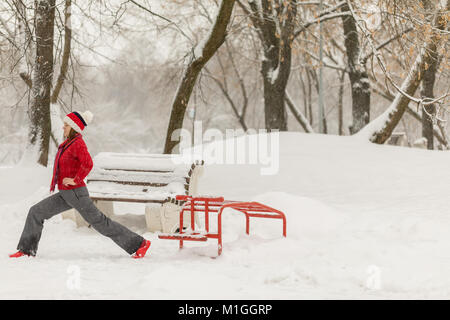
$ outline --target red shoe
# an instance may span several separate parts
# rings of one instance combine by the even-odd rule
[[[17,252],[8,256],[11,258],[18,258],[23,256],[27,256],[29,257],[31,256],[27,254],[20,251]]]
[[[151,244],[151,241],[147,240],[144,239],[144,240],[138,250],[132,256],[132,258],[136,259],[143,258],[145,255]]]

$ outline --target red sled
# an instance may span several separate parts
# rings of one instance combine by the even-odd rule
[[[283,236],[286,237],[286,218],[283,212],[258,202],[247,202],[226,200],[222,197],[198,196],[195,197],[187,195],[176,195],[177,200],[185,201],[180,212],[180,226],[183,226],[183,218],[185,212],[190,212],[191,223],[190,230],[186,231],[180,230],[180,233],[168,234],[159,234],[159,239],[175,240],[179,240],[179,246],[182,250],[184,241],[206,241],[209,239],[218,239],[218,255],[220,256],[222,252],[222,216],[224,208],[231,208],[245,214],[246,218],[246,233],[249,234],[250,230],[250,218],[257,218],[280,219],[283,221]],[[195,230],[194,213],[204,214],[205,224],[205,232],[200,232]],[[218,221],[218,230],[216,234],[209,231],[210,213],[216,213]]]

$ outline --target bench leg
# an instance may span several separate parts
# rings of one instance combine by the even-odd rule
[[[69,219],[75,222],[75,217],[73,209],[70,209],[61,213],[62,219]]]
[[[107,201],[93,200],[94,204],[103,214],[109,218],[113,217],[114,215],[114,211],[113,202],[111,201]]]
[[[78,227],[89,226],[89,225],[81,216],[76,209],[72,208],[62,213],[62,218],[65,219],[69,219],[75,222],[76,226]]]
[[[162,225],[161,217],[162,207],[159,203],[158,205],[146,205],[145,210],[145,217],[147,229],[147,231],[152,232],[161,231],[163,230]]]
[[[178,228],[179,230],[180,220],[180,213],[182,206],[173,203],[167,202],[162,205],[161,210],[161,219],[162,231],[165,233],[175,233]],[[183,218],[183,228],[191,228],[191,216],[190,212],[185,211]],[[198,228],[200,222],[197,214],[195,214],[195,223]]]
[[[75,220],[77,228],[84,227],[89,227],[90,225],[86,221],[80,214],[76,209],[72,209],[74,212]]]
[[[69,219],[75,222],[77,227],[88,227],[89,225],[79,213],[76,209],[72,208],[72,209],[66,211],[62,213],[62,218],[65,219]],[[113,202],[109,201],[101,201],[93,200],[95,206],[104,214],[108,217],[110,218],[114,215],[113,206]]]

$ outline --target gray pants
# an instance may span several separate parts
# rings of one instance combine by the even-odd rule
[[[60,190],[59,192],[44,199],[30,208],[26,221],[17,249],[29,255],[36,255],[37,250],[43,227],[44,220],[49,219],[55,215],[74,207],[88,223],[97,231],[103,235],[110,238],[129,254],[135,253],[140,246],[144,238],[118,223],[105,216],[94,204],[90,198],[87,188],[85,186],[69,190]]]

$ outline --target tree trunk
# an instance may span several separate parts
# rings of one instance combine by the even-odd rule
[[[177,91],[173,104],[166,137],[164,149],[164,153],[168,154],[174,152],[174,147],[178,145],[180,141],[174,141],[172,137],[176,130],[182,128],[185,114],[188,103],[198,76],[204,66],[220,47],[225,40],[226,34],[226,29],[229,23],[235,0],[222,0],[219,7],[215,22],[208,37],[193,50],[193,54],[191,54],[189,63],[183,74],[182,79]]]
[[[436,74],[438,66],[438,57],[436,52],[430,52],[430,55],[432,55],[433,62],[424,73],[424,77],[422,82],[421,93],[422,98],[434,98],[434,86]],[[422,112],[422,136],[427,139],[427,149],[432,150],[434,149],[434,140],[433,123],[432,118],[436,112],[436,108],[434,104],[432,104],[423,106],[424,110]]]
[[[284,92],[280,90],[280,85],[275,84],[273,80],[269,75],[274,71],[270,65],[271,63],[263,62],[262,72],[263,76],[264,92],[264,101],[265,123],[265,128],[270,131],[270,130],[277,129],[281,131],[287,131],[287,115],[285,105],[285,96]]]
[[[309,69],[309,67],[306,67],[306,72],[308,83],[308,93],[307,97],[309,114],[309,121],[311,126],[313,126],[314,119],[313,115],[312,104],[312,86],[310,74]]]
[[[297,13],[296,1],[262,0],[258,2],[248,1],[252,12],[251,19],[254,25],[257,30],[262,43],[263,53],[261,72],[263,78],[264,96],[265,126],[269,131],[275,129],[283,131],[287,131],[287,114],[285,106],[285,96],[286,88],[290,73],[291,65],[291,48],[294,35],[295,18]]]
[[[318,97],[320,94],[320,88],[318,76],[316,70],[312,68],[308,68],[310,74],[312,79],[314,80],[314,84]],[[326,134],[328,133],[326,116],[325,111],[324,109],[324,112],[322,120],[322,125],[323,131],[322,133]],[[320,120],[319,118],[318,121]]]
[[[360,59],[361,54],[357,26],[354,16],[342,16],[346,50],[348,63],[348,73],[351,85],[353,123],[350,127],[350,134],[356,133],[369,123],[370,117],[370,86],[367,72],[365,62]],[[347,12],[350,10],[347,4],[344,4],[340,11]]]
[[[300,111],[295,105],[292,99],[288,93],[287,91],[286,93],[285,98],[288,106],[294,116],[299,123],[305,131],[305,132],[310,133],[314,133],[314,131],[307,119]]]
[[[423,76],[423,80],[421,86],[421,94],[422,98],[434,98],[434,87],[436,75],[437,70],[439,66],[439,58],[438,53],[435,51],[429,53],[432,59],[432,63],[426,69]],[[436,108],[434,104],[429,105],[424,105],[422,112],[422,136],[427,139],[427,149],[431,150],[435,149],[434,148],[433,116],[434,117],[436,113]],[[423,5],[426,10],[433,10],[435,9],[433,5],[430,1],[426,0],[422,0]]]
[[[343,104],[344,90],[345,72],[341,72],[340,75],[339,89],[338,100],[338,134],[340,135],[344,135],[343,113]]]
[[[49,141],[51,132],[50,109],[50,93],[52,84],[53,62],[53,42],[55,7],[55,0],[42,1],[40,0],[35,0],[35,24],[36,46],[36,55],[33,75],[32,92],[32,103],[30,113],[31,125],[29,139],[30,144],[38,147],[38,163],[47,167],[48,159]]]

